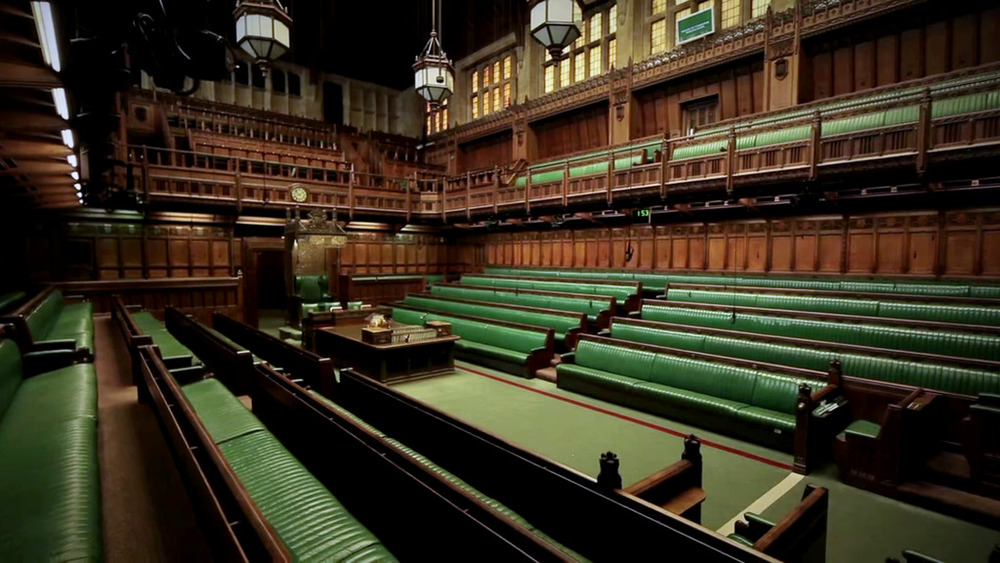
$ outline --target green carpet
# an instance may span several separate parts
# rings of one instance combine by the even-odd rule
[[[644,425],[512,385],[507,381],[686,434],[692,432],[702,439],[790,466],[791,455],[560,389],[542,380],[527,380],[471,364],[467,367],[505,381],[498,381],[461,369],[452,375],[400,383],[393,388],[521,446],[595,477],[599,470],[599,454],[610,449],[620,456],[622,478],[626,486],[678,460],[683,449],[683,438]],[[887,557],[899,557],[903,549],[913,549],[949,562],[984,561],[995,543],[1000,543],[1000,533],[840,484],[836,479],[836,468],[828,467],[805,478],[763,512],[766,517],[777,519],[795,505],[808,482],[830,489],[830,520],[828,529],[827,560],[831,562],[882,562]],[[755,459],[704,445],[702,449],[704,461],[704,488],[708,496],[703,508],[702,524],[715,531],[784,479],[790,472]]]

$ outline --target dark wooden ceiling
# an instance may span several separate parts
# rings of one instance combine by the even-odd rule
[[[63,86],[56,73],[44,63],[29,1],[2,0],[0,4],[0,205],[10,204],[37,207],[74,207],[79,206],[70,174],[73,170],[66,160],[71,151],[62,143],[61,131],[70,126],[57,115],[50,89]]]

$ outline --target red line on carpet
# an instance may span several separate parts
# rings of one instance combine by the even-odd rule
[[[630,422],[678,437],[684,438],[688,435],[679,431],[586,403],[565,397],[485,373],[462,365],[460,369],[497,381],[565,402]],[[793,471],[793,466],[709,440],[701,439],[702,445],[760,462],[778,468],[789,471]]]

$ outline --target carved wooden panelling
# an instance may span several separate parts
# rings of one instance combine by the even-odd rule
[[[872,23],[859,26],[853,34],[845,36],[841,31],[808,40],[804,43],[803,78],[800,88],[800,103],[952,71],[1000,60],[1000,43],[996,39],[1000,30],[1000,8],[989,8],[970,13],[941,14],[928,11],[912,12],[890,22]]]
[[[887,214],[844,217],[830,216],[717,223],[605,229],[590,229],[561,233],[519,233],[516,240],[508,239],[509,235],[490,235],[485,238],[485,247],[478,256],[493,264],[549,266],[571,268],[604,268],[650,270],[704,270],[718,272],[779,272],[876,275],[1000,275],[1000,212],[992,210],[949,211],[941,221],[937,212],[923,211],[904,214]],[[631,261],[626,260],[629,244],[633,249]]]

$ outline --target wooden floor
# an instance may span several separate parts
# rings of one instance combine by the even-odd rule
[[[104,547],[104,559],[109,562],[168,561],[211,561],[206,541],[198,527],[184,487],[153,411],[148,406],[138,403],[136,389],[131,383],[128,354],[120,337],[108,316],[95,316],[95,362],[98,375],[99,421],[99,455],[101,474]]]

